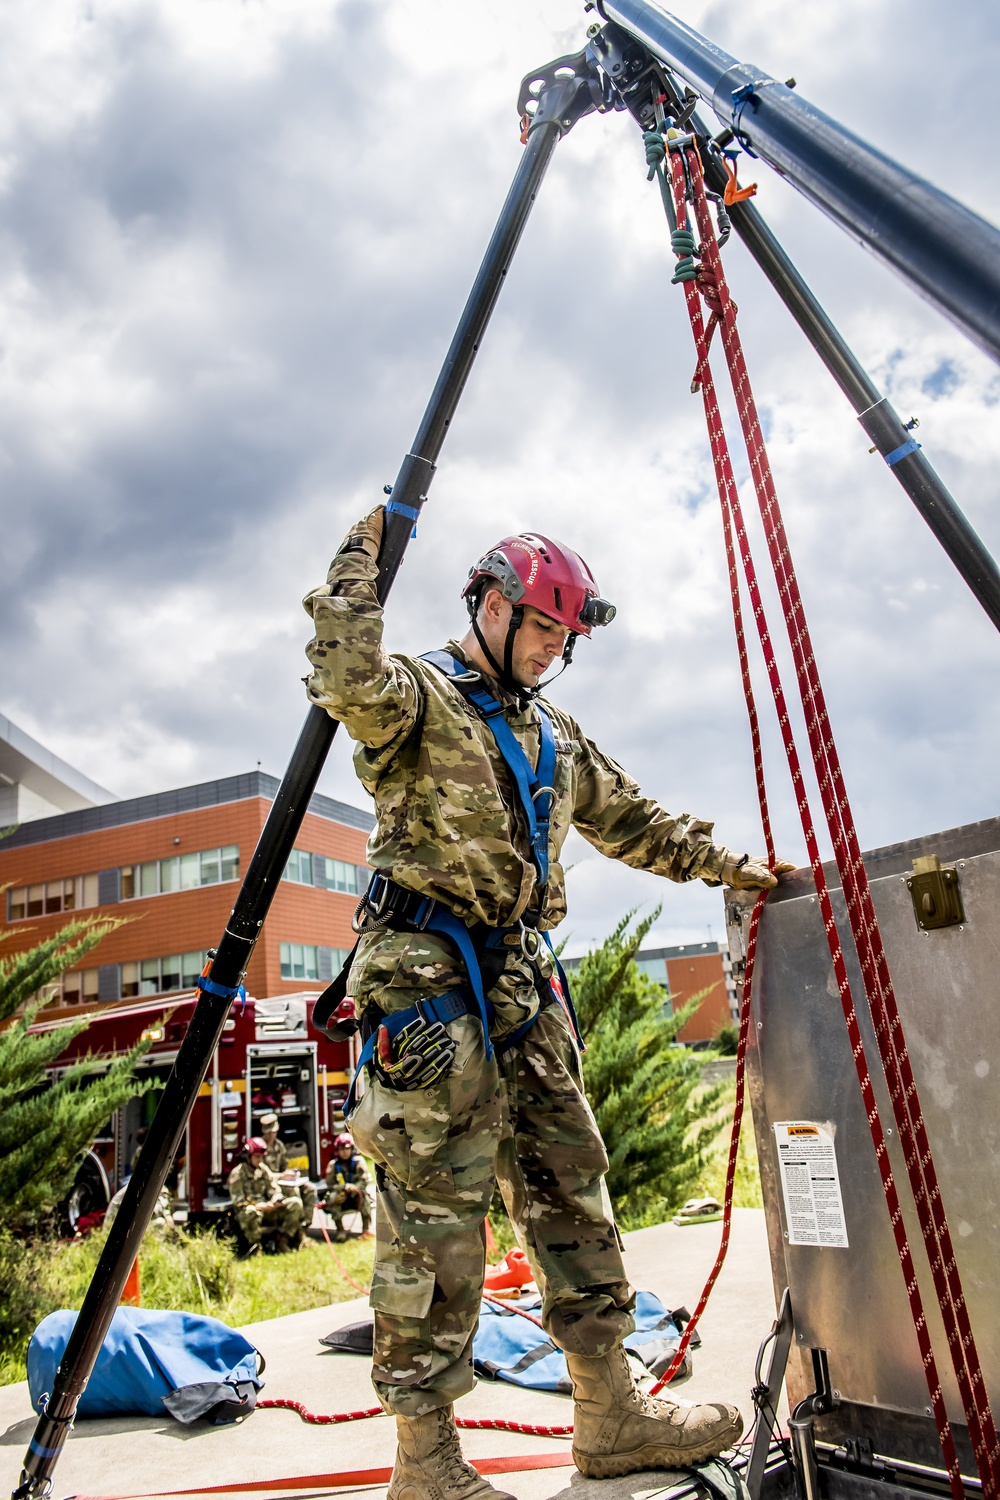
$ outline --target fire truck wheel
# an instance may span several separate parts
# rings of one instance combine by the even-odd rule
[[[64,1227],[71,1234],[75,1234],[84,1216],[107,1209],[109,1199],[102,1172],[90,1154],[82,1159],[72,1189],[60,1209]]]

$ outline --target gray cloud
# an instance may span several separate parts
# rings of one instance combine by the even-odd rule
[[[0,99],[0,468],[5,562],[3,711],[97,780],[127,795],[286,759],[303,716],[300,593],[317,581],[349,520],[378,496],[410,441],[518,157],[513,99],[523,71],[582,42],[584,17],[570,0],[254,5],[36,2],[6,11]],[[743,848],[760,842],[717,514],[700,405],[687,390],[694,358],[680,292],[670,286],[666,230],[633,127],[616,117],[583,121],[559,149],[449,440],[428,508],[388,609],[392,646],[424,649],[462,624],[457,592],[468,561],[497,536],[528,524],[564,536],[589,557],[621,616],[558,685],[557,698],[666,805],[716,816],[720,837]],[[735,243],[726,259],[863,842],[870,845],[995,813],[998,641],[755,268]],[[794,71],[806,96],[991,217],[1000,217],[1000,189],[972,143],[991,129],[986,102],[1000,57],[1000,27],[985,0],[944,15],[927,0],[819,8],[722,0],[684,7],[685,18],[780,77]],[[996,367],[761,164],[743,163],[761,181],[759,204],[899,409],[919,415],[924,446],[993,550],[998,552]],[[720,898],[611,866],[581,847],[571,882],[575,939],[600,935],[629,903],[665,899],[661,930],[671,941],[719,930]],[[801,858],[802,846],[770,707],[761,695],[781,846]],[[356,800],[346,743],[336,743],[323,787]]]

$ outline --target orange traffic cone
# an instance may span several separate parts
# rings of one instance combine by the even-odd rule
[[[120,1300],[121,1304],[136,1306],[141,1306],[139,1262],[137,1257],[132,1266],[125,1284]]]

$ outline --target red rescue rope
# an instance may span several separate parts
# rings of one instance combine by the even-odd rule
[[[688,143],[684,158],[671,152],[672,181],[679,225],[685,225],[688,199],[693,200],[703,260],[697,283],[684,283],[698,361],[693,389],[701,387],[721,504],[743,684],[750,714],[758,792],[770,860],[774,853],[764,791],[758,727],[746,653],[732,535],[734,529],[773,694],[942,1447],[956,1500],[963,1494],[959,1468],[790,722],[741,512],[742,513],[708,359],[711,335],[720,326],[775,577],[784,610],[822,800],[845,894],[894,1114],[985,1495],[997,1496],[1000,1451],[852,815],[828,718],[799,592],[704,190],[700,159]],[[688,1331],[689,1335],[725,1258],[741,1111],[743,1059],[738,1055],[737,1108],[730,1151],[722,1249]],[[742,1054],[748,1033],[751,962],[763,902],[756,903],[749,935],[739,1046]],[[706,297],[712,316],[706,331],[698,292]]]
[[[274,1398],[257,1400],[257,1407],[294,1410],[306,1422],[315,1425],[328,1425],[375,1417],[385,1414],[382,1407],[378,1407],[334,1414],[316,1414],[311,1412],[300,1402],[290,1399]],[[507,1431],[531,1436],[554,1437],[572,1436],[573,1426],[551,1426],[520,1423],[503,1419],[476,1419],[456,1417],[456,1426],[461,1429]]]
[[[332,1243],[325,1224],[320,1225],[325,1242],[338,1269],[345,1280],[363,1296],[367,1297],[369,1293],[369,1288],[364,1287],[352,1277],[345,1268]]]

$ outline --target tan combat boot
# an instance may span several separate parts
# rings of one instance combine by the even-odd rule
[[[620,1345],[606,1355],[594,1358],[566,1353],[575,1401],[573,1455],[577,1468],[587,1476],[601,1479],[621,1476],[642,1470],[679,1468],[703,1461],[734,1445],[743,1431],[743,1420],[737,1408],[724,1403],[681,1407],[671,1401],[647,1397],[636,1387],[625,1351]]]
[[[386,1500],[488,1500],[516,1500],[509,1493],[498,1491],[463,1459],[452,1406],[445,1406],[413,1418],[397,1414],[397,1455]]]

